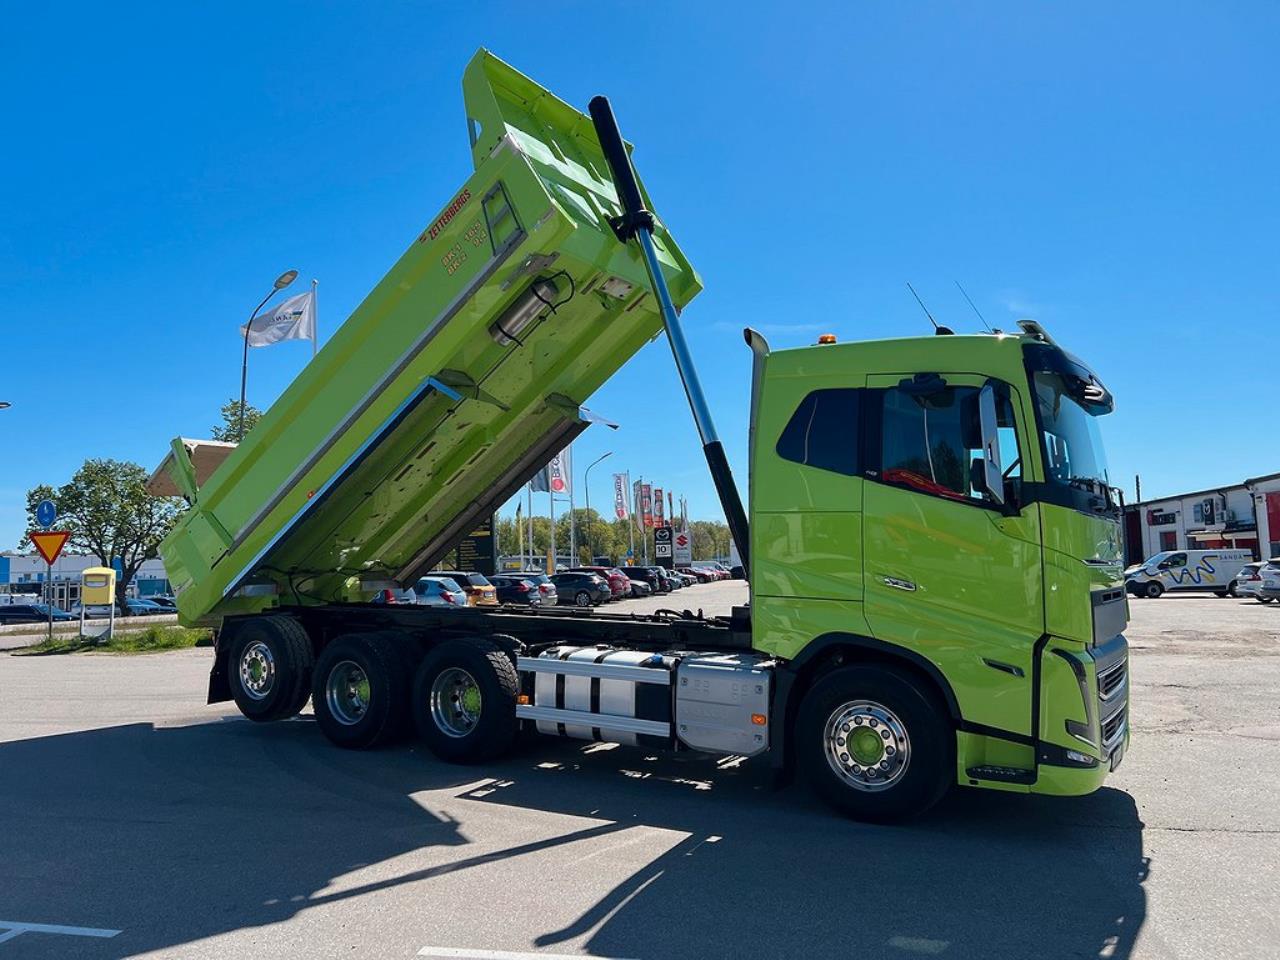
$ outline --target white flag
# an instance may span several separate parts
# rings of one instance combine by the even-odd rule
[[[272,310],[253,319],[248,331],[248,346],[259,347],[290,339],[315,341],[316,323],[314,290],[285,300]],[[242,325],[240,329],[241,337],[246,335],[246,326]]]

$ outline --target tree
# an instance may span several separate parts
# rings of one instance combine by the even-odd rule
[[[223,421],[223,425],[215,425],[211,430],[213,440],[235,442],[240,441],[240,400],[232,398],[220,408],[220,414]],[[244,433],[247,435],[263,416],[263,411],[246,402],[244,406]]]
[[[158,556],[158,544],[172,528],[183,507],[179,499],[153,497],[144,490],[149,474],[138,464],[110,459],[89,459],[79,468],[68,483],[56,489],[46,483],[27,492],[27,529],[18,549],[31,546],[30,534],[40,529],[36,521],[36,508],[43,499],[51,499],[59,509],[58,526],[70,532],[68,548],[75,552],[95,554],[107,566],[118,556],[122,564],[122,572],[117,585],[117,600],[123,613],[125,591],[144,561]]]

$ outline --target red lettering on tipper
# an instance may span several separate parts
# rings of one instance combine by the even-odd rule
[[[439,218],[424,231],[418,239],[419,244],[434,239],[444,230],[471,198],[470,189],[464,189],[446,208]]]

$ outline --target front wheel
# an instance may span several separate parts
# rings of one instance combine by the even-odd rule
[[[954,778],[954,733],[938,700],[915,679],[892,668],[868,665],[840,668],[817,681],[801,703],[795,734],[798,763],[816,792],[831,805],[855,819],[876,822],[891,822],[915,817],[936,804]]]
[[[1262,603],[1266,604],[1267,603],[1271,603],[1274,598],[1270,597],[1260,596],[1257,599]]]
[[[429,652],[418,669],[413,686],[413,711],[417,728],[431,750],[441,759],[456,763],[480,763],[494,758],[505,752],[514,740],[518,726],[515,710],[519,681],[512,659],[501,646],[487,638],[445,640]]]
[[[575,597],[575,602],[578,607],[588,607],[592,605],[592,599],[590,594],[584,590],[580,590]]]
[[[1143,594],[1146,598],[1153,599],[1159,598],[1165,590],[1159,582],[1152,581],[1145,585]]]

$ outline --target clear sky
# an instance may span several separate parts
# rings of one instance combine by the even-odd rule
[[[361,300],[471,170],[459,84],[463,65],[482,44],[575,105],[609,94],[658,210],[703,276],[707,288],[684,315],[739,482],[744,483],[749,355],[737,331],[750,323],[781,347],[809,342],[828,330],[843,340],[927,332],[904,283],[911,280],[939,319],[965,331],[979,325],[952,282],[958,279],[994,326],[1033,316],[1098,370],[1118,399],[1105,431],[1114,476],[1132,497],[1135,472],[1148,496],[1198,489],[1280,470],[1280,430],[1250,401],[1275,400],[1280,258],[1280,5],[1272,3],[615,3],[555,1],[548,3],[9,4],[0,46],[4,142],[0,155],[0,398],[13,404],[0,414],[0,548],[12,548],[21,534],[24,490],[40,482],[63,483],[86,456],[112,456],[155,466],[173,435],[204,436],[239,385],[239,324],[278,273],[291,266],[320,281],[321,341]],[[592,474],[592,505],[608,505],[610,467],[641,474],[687,495],[695,518],[719,513],[664,340],[638,354],[589,404],[623,423],[617,434],[592,427],[575,449],[579,469],[608,449],[615,453]],[[249,401],[267,406],[310,358],[308,343],[288,342],[251,353]],[[660,417],[636,418],[627,399],[640,393],[666,400]]]

